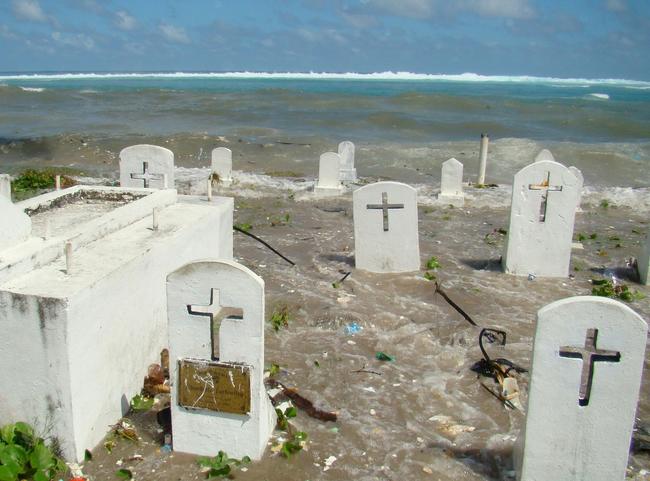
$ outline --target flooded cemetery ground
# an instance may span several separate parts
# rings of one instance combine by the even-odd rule
[[[478,344],[479,327],[471,325],[434,289],[437,280],[446,294],[480,326],[499,328],[507,333],[506,345],[484,343],[491,358],[505,358],[524,368],[530,368],[536,311],[551,301],[592,292],[591,279],[615,278],[640,294],[628,304],[646,319],[650,316],[650,289],[633,281],[625,260],[637,255],[648,226],[646,213],[604,202],[583,200],[583,211],[576,214],[575,237],[584,247],[572,251],[571,278],[515,277],[501,273],[499,261],[508,224],[508,205],[468,202],[463,209],[440,205],[419,205],[419,233],[422,264],[435,257],[430,269],[404,274],[372,274],[355,270],[351,196],[297,202],[291,192],[276,192],[254,197],[236,197],[235,224],[262,238],[297,264],[292,266],[249,237],[235,232],[235,259],[261,276],[266,283],[266,319],[275,317],[277,330],[268,322],[265,333],[265,364],[280,366],[273,378],[310,400],[320,409],[337,413],[336,423],[311,418],[302,410],[289,423],[309,436],[304,449],[286,460],[270,447],[262,460],[232,472],[237,480],[410,480],[461,481],[514,479],[513,446],[525,416],[518,410],[508,409],[484,387],[499,390],[494,380],[479,376],[469,368],[483,357]],[[129,469],[135,479],[185,480],[204,479],[195,457],[162,449],[163,433],[156,414],[157,407],[150,411],[131,413],[128,417],[141,439],[137,443],[118,436],[110,453],[101,443],[83,466],[84,473],[96,480],[116,479],[118,469]],[[636,426],[650,429],[650,370],[646,359]],[[650,480],[650,455],[647,450],[631,454],[627,479]],[[526,404],[529,373],[517,374],[522,404]],[[278,445],[287,435],[276,430],[270,444]],[[491,194],[469,189],[476,200]],[[390,360],[380,361],[376,353],[385,353]]]

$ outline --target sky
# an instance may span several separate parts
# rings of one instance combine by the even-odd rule
[[[0,72],[107,72],[180,71],[353,72],[366,73],[392,71],[439,74],[528,75],[568,78],[613,78],[650,80],[650,0],[213,0],[0,0]]]

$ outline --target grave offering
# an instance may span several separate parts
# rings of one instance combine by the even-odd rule
[[[640,280],[641,284],[650,285],[650,228],[646,235],[646,239],[644,243],[641,248],[642,249],[637,261],[638,268]]]
[[[554,302],[539,310],[535,335],[530,387],[526,421],[523,431],[523,449],[519,474],[519,481],[550,480],[581,481],[623,481],[625,477],[630,443],[639,393],[646,346],[647,324],[639,315],[620,302],[600,297],[574,297]]]
[[[555,159],[552,153],[547,149],[542,149],[537,155],[534,160],[534,162],[547,161],[555,161]]]
[[[355,157],[355,145],[350,141],[343,141],[338,146],[338,153],[340,157],[341,164],[340,165],[340,179],[344,184],[356,182],[357,178],[356,168],[354,167]]]
[[[219,175],[219,184],[227,187],[231,185],[232,181],[232,152],[230,149],[223,147],[219,147],[212,150],[211,163],[212,173]]]
[[[13,205],[0,198],[0,217],[4,227],[10,218],[11,232],[20,231],[22,236],[0,246],[0,362],[4,369],[0,380],[0,419],[5,423],[28,420],[40,432],[58,440],[63,456],[68,460],[83,460],[85,449],[92,449],[128,410],[130,399],[140,392],[148,366],[157,360],[162,349],[167,346],[166,275],[188,262],[207,257],[232,258],[232,229],[233,199],[216,197],[211,203],[188,196],[178,197],[175,190],[76,186],[52,192]],[[157,212],[158,229],[154,228],[152,212]]]
[[[441,189],[437,198],[443,201],[456,206],[462,206],[464,203],[464,196],[462,183],[463,173],[463,164],[453,157],[442,164],[441,175]]]
[[[541,277],[568,277],[574,224],[578,181],[573,173],[563,165],[552,161],[542,160],[529,165],[518,172],[514,177],[510,218],[503,263],[503,268],[506,273],[523,276],[531,274]]]
[[[201,455],[212,456],[221,450],[236,458],[248,456],[255,460],[261,458],[276,422],[275,413],[263,385],[264,356],[264,281],[244,266],[232,261],[207,260],[188,264],[167,276],[167,284],[172,404],[173,450]]]
[[[408,185],[396,182],[378,182],[353,191],[354,234],[355,238],[355,262],[356,268],[379,273],[404,272],[419,270],[420,264],[418,229],[417,196],[416,190]]]
[[[5,174],[0,174],[0,196],[11,200],[11,179],[9,175]]]
[[[29,236],[31,232],[31,219],[18,207],[12,203],[10,199],[0,195],[0,251],[13,247],[25,241]]]
[[[340,168],[341,160],[339,154],[332,152],[326,152],[320,156],[319,167],[319,175],[316,184],[314,188],[314,192],[321,195],[341,195],[343,188],[340,179]]]
[[[124,148],[120,153],[120,183],[121,187],[133,188],[152,188],[157,189],[174,188],[174,153],[168,149],[153,145],[141,144]]]

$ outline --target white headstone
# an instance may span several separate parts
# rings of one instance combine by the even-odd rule
[[[646,239],[644,244],[642,245],[642,249],[637,261],[638,269],[641,283],[645,285],[650,285],[650,228],[646,235]]]
[[[340,157],[337,153],[331,152],[326,152],[320,156],[319,167],[319,175],[314,190],[317,194],[334,195],[339,195],[342,191],[342,187],[339,176],[340,166]]]
[[[226,186],[230,185],[232,181],[232,152],[230,149],[223,147],[219,147],[212,150],[211,163],[212,172],[218,174],[219,178],[219,184]]]
[[[4,196],[0,196],[0,251],[14,246],[22,242],[28,238],[31,232],[31,218]]]
[[[514,177],[509,227],[503,263],[504,272],[516,275],[524,275],[533,274],[540,277],[568,277],[577,197],[577,179],[564,165],[551,161],[538,161],[520,170]]]
[[[582,173],[578,168],[574,166],[570,166],[568,169],[572,172],[578,181],[577,187],[577,198],[576,209],[580,210],[582,191],[584,184],[584,177]]]
[[[420,270],[417,199],[416,190],[408,185],[396,182],[378,182],[355,190],[353,194],[353,206],[356,268],[378,273],[405,272]]]
[[[600,297],[574,297],[554,302],[539,310],[535,336],[526,422],[522,433],[524,437],[519,479],[523,481],[557,480],[568,481],[624,481],[645,356],[647,324],[639,315],[620,302]]]
[[[172,151],[163,147],[153,145],[141,144],[124,148],[120,153],[120,183],[121,187],[140,188],[144,187],[158,189],[165,189],[164,182],[165,175],[167,179],[167,188],[174,188],[174,155]]]
[[[275,412],[263,386],[264,354],[264,280],[248,269],[233,261],[207,260],[188,264],[168,275],[167,283],[172,422],[174,450],[213,457],[220,449],[237,458],[248,456],[258,460],[262,455],[275,425]]]
[[[537,155],[534,160],[534,162],[545,161],[555,161],[555,159],[552,153],[547,149],[542,149]]]
[[[0,196],[11,200],[11,177],[7,174],[0,174]]]
[[[340,180],[345,183],[355,182],[357,179],[356,169],[354,165],[355,161],[355,145],[350,141],[343,141],[338,146],[338,153],[341,159],[340,170]]]
[[[453,157],[442,164],[441,175],[441,187],[438,199],[454,204],[462,205],[464,200],[463,185],[462,186],[463,172],[463,164]]]

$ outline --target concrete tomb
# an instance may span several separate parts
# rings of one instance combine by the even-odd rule
[[[547,149],[542,149],[536,156],[534,160],[534,162],[545,161],[555,161],[555,159],[552,153]]]
[[[145,144],[141,144],[124,148],[120,153],[120,186],[131,188],[152,188],[157,189],[174,188],[174,155],[172,151],[163,147]]]
[[[338,195],[342,193],[343,189],[341,184],[339,171],[341,162],[339,154],[332,152],[326,152],[320,156],[319,167],[319,175],[314,190],[315,193],[323,195]]]
[[[338,153],[340,157],[341,164],[340,165],[340,180],[344,183],[349,183],[356,182],[357,178],[356,168],[354,167],[355,159],[355,145],[350,141],[343,141],[338,146]]]
[[[584,185],[584,177],[580,169],[574,166],[570,166],[568,169],[572,172],[578,181],[576,188],[577,193],[576,210],[580,211],[582,192]]]
[[[178,196],[175,190],[75,186],[46,194],[12,205],[0,198],[1,231],[4,235],[8,212],[15,220],[11,232],[20,224],[22,242],[15,238],[9,248],[5,242],[0,248],[0,362],[3,374],[0,378],[0,419],[5,423],[27,421],[59,442],[64,457],[70,461],[83,460],[85,448],[92,449],[129,409],[129,400],[142,389],[142,381],[150,364],[158,360],[161,351],[167,344],[166,275],[183,265],[203,257],[232,259],[232,231],[233,199],[216,197],[211,203],[188,196]],[[28,228],[31,219],[31,236]]]
[[[233,261],[205,260],[188,264],[168,275],[167,282],[172,410],[173,446],[175,451],[211,456],[221,450],[236,458],[248,456],[255,460],[261,458],[276,422],[276,416],[263,384],[264,354],[264,281],[249,269]]]
[[[11,177],[6,174],[0,174],[0,196],[11,200]]]
[[[506,273],[525,276],[531,274],[542,277],[568,277],[577,197],[577,189],[578,181],[573,173],[563,165],[556,162],[543,160],[528,165],[514,176],[510,220],[502,266]]]
[[[645,241],[641,247],[641,251],[639,257],[638,255],[637,264],[640,278],[640,282],[645,285],[650,285],[650,228],[646,235]]]
[[[630,444],[635,417],[645,356],[647,325],[643,319],[626,305],[608,298],[586,296],[563,299],[546,306],[538,312],[533,352],[531,378],[526,421],[519,440],[521,448],[518,475],[519,481],[559,480],[568,481],[623,481],[625,477]]]
[[[442,164],[441,175],[441,188],[437,198],[452,205],[462,206],[464,202],[464,197],[462,181],[463,177],[463,164],[453,157]]]
[[[0,251],[13,247],[25,241],[29,236],[31,232],[31,219],[18,207],[9,199],[0,194]]]
[[[211,161],[211,169],[213,174],[217,174],[219,177],[219,184],[228,187],[232,182],[232,152],[230,149],[223,147],[219,147],[212,150]]]
[[[355,190],[353,194],[353,205],[355,248],[355,262],[356,268],[379,273],[404,272],[419,270],[420,264],[418,229],[417,194],[415,189],[405,184],[394,182],[378,182]]]

